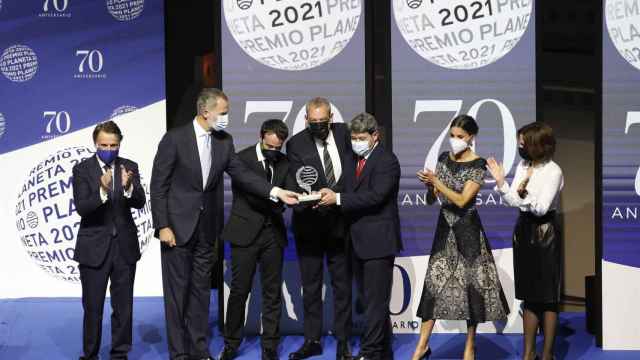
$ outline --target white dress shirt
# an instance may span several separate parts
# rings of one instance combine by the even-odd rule
[[[193,119],[193,124],[195,131],[202,172],[203,178],[203,190],[206,186],[212,162],[211,141],[211,134],[203,129],[198,122],[197,117]],[[278,202],[279,200],[278,195],[281,188],[277,187],[273,187],[270,192],[269,199],[274,202]]]
[[[203,189],[205,188],[208,180],[209,174],[211,167],[212,160],[211,147],[211,136],[210,132],[203,129],[198,122],[196,117],[195,119],[194,117],[193,124],[196,136],[196,141],[198,149],[202,175]]]
[[[267,163],[265,158],[262,152],[261,144],[259,141],[256,145],[256,147],[257,161],[261,163],[264,170],[266,170]],[[269,165],[269,167],[271,171],[271,183],[273,183],[273,179],[275,178],[275,170],[273,166],[274,165]]]
[[[100,188],[100,196],[102,203],[108,202],[108,194],[101,185]],[[115,188],[115,170],[114,168],[115,160],[109,167],[111,171],[112,177],[112,192]],[[131,198],[133,189],[132,182],[129,186],[129,188],[124,190],[123,194],[125,198]],[[95,155],[97,160],[102,174],[106,173],[105,166],[106,164],[101,160],[99,156]]]
[[[514,178],[510,187],[505,181],[502,187],[497,186],[493,189],[500,193],[507,204],[514,207],[518,207],[521,211],[530,212],[536,216],[542,216],[549,212],[558,208],[559,195],[564,185],[562,170],[555,162],[549,161],[543,164],[535,166],[532,174],[526,187],[527,195],[524,199],[520,198],[517,191],[519,186],[526,177],[526,174],[529,167],[528,162],[521,160],[517,167]]]
[[[340,156],[333,134],[331,129],[325,141],[327,142],[327,149],[332,163],[335,180],[336,182],[340,179],[342,170]],[[324,159],[324,141],[314,138],[315,140],[320,159],[323,167],[322,172],[325,168]]]

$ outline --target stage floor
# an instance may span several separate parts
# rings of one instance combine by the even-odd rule
[[[0,300],[0,359],[33,359],[62,360],[77,359],[81,352],[82,309],[80,299],[21,299],[17,300]],[[168,359],[162,298],[136,298],[134,308],[134,343],[129,359]],[[595,346],[593,337],[586,332],[584,313],[562,313],[556,348],[557,359],[640,359],[640,351],[603,351]],[[522,345],[522,338],[518,335],[497,335],[479,334],[477,340],[477,359],[519,359]],[[436,334],[432,337],[433,359],[461,359],[465,334],[452,335]],[[394,341],[395,360],[410,359],[417,335],[396,335]],[[238,359],[260,359],[259,339],[251,336],[242,345]],[[107,300],[103,330],[103,342],[101,353],[102,359],[108,359],[110,336],[110,308]],[[280,359],[287,359],[288,353],[298,348],[304,339],[300,336],[288,336],[283,338],[280,350]],[[210,324],[214,334],[210,346],[211,353],[215,357],[222,347],[222,340],[217,329],[217,312],[213,311]],[[335,340],[327,336],[324,341],[324,355],[312,359],[335,359]],[[212,309],[215,309],[215,291],[212,297]],[[354,352],[357,351],[358,339],[354,339]]]

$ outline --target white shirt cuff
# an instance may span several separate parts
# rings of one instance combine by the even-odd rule
[[[270,200],[274,202],[278,202],[279,201],[278,194],[281,189],[279,187],[275,186],[271,189],[269,196]]]
[[[340,193],[336,193],[336,202],[337,206],[341,206],[341,195]]]
[[[133,184],[131,184],[128,189],[124,191],[124,197],[128,199],[130,199],[132,196],[133,188]]]
[[[100,196],[102,203],[106,203],[108,200],[108,194],[100,185]]]
[[[498,185],[494,186],[494,191],[501,192],[499,193],[505,194],[509,192],[509,186],[505,180],[500,188]]]

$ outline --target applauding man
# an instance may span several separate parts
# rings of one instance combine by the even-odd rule
[[[140,258],[140,252],[137,231],[131,212],[131,208],[140,209],[146,204],[145,191],[141,188],[137,163],[118,156],[122,135],[121,130],[114,122],[109,121],[96,126],[93,132],[93,139],[97,150],[96,155],[76,164],[73,169],[73,186],[74,204],[81,219],[74,256],[74,260],[78,262],[82,287],[82,300],[84,312],[83,331],[83,360],[91,360],[98,359],[101,341],[102,320],[107,284],[111,282],[110,288],[112,313],[112,342],[110,355],[111,359],[126,359],[132,344],[132,315],[133,287],[136,268],[136,263]]]

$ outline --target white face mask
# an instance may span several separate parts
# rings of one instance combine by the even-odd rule
[[[209,119],[207,119],[207,121],[210,127],[211,128],[215,131],[221,131],[226,129],[229,123],[228,114],[224,114],[226,115],[218,115],[215,121],[213,121]]]
[[[450,140],[450,144],[453,154],[456,155],[465,150],[468,148],[469,144],[465,141],[461,139],[454,137],[450,137],[449,140]]]
[[[351,141],[353,152],[359,156],[363,157],[367,155],[368,154],[370,150],[369,141],[365,140],[359,141],[361,140],[353,140]]]

